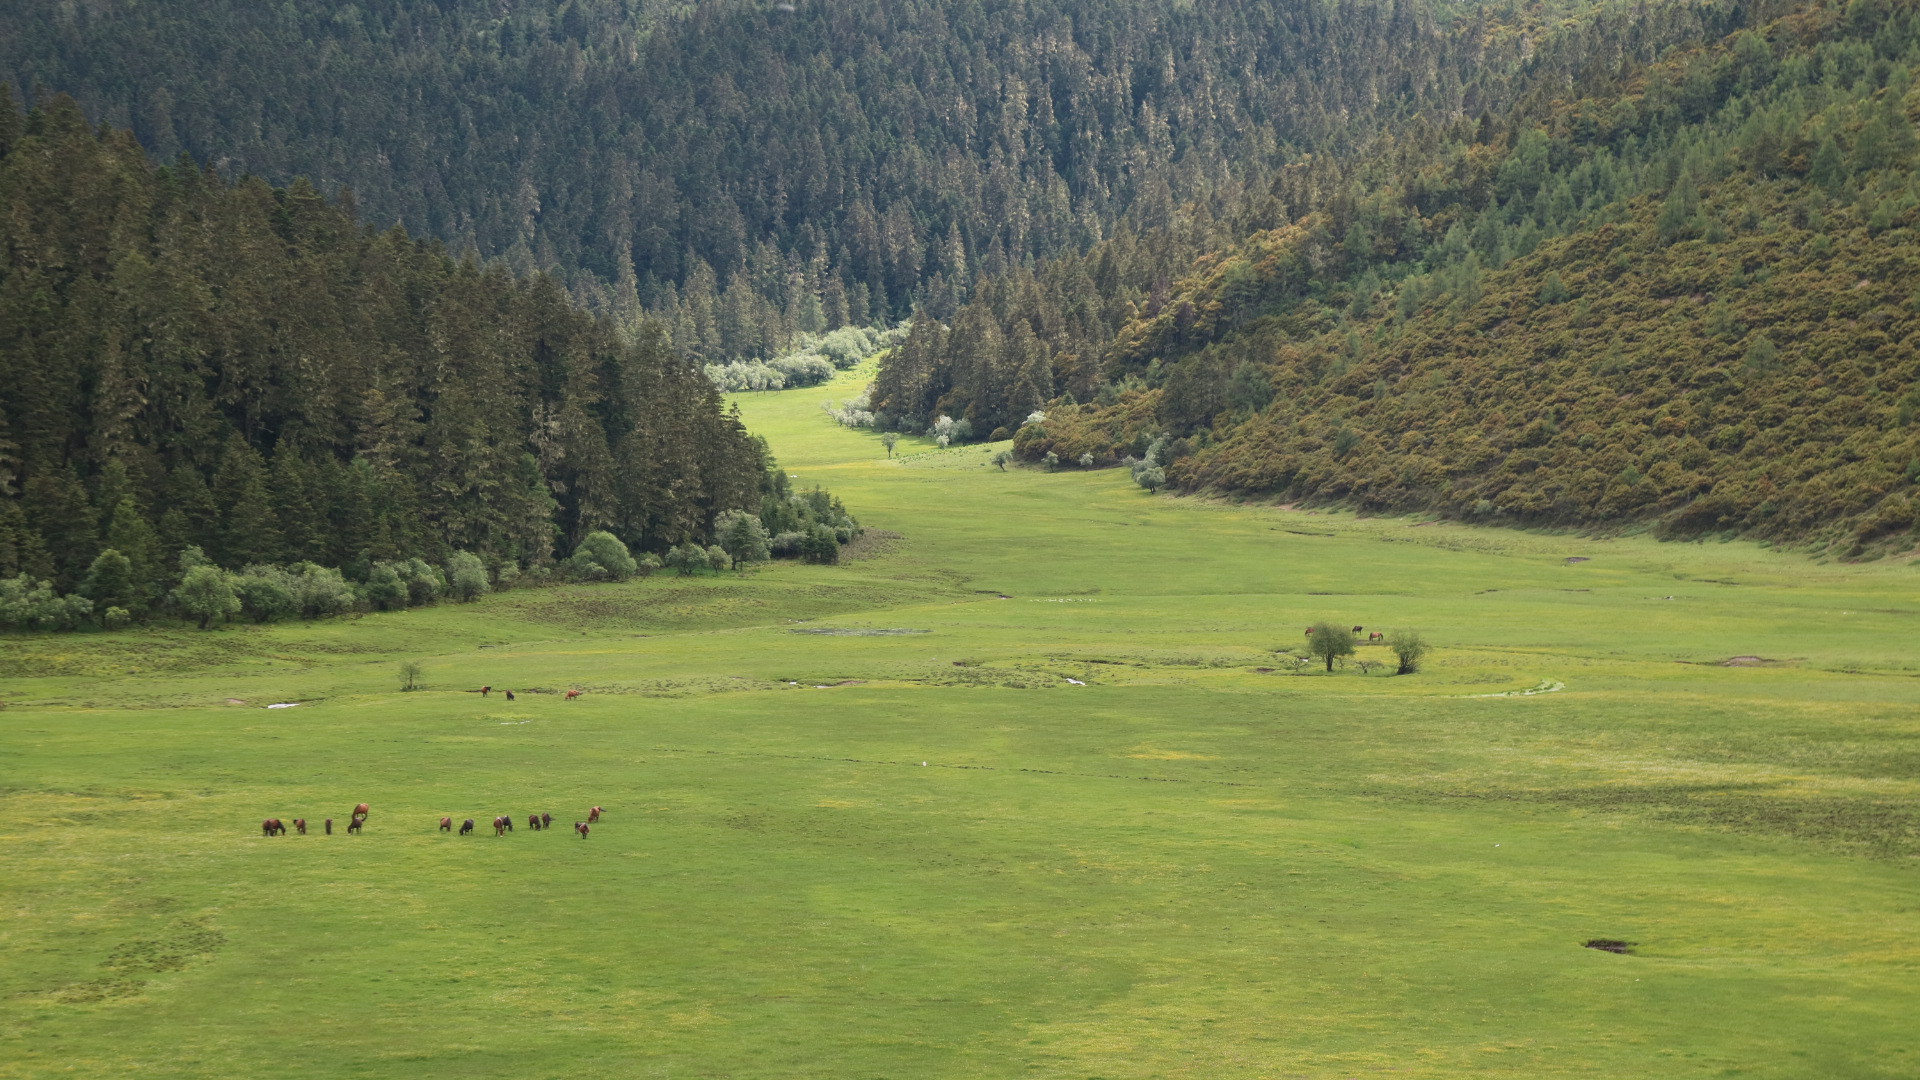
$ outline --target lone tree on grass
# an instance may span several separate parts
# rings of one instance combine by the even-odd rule
[[[881,439],[889,459],[893,458],[895,448],[900,438],[899,434],[894,432],[889,431],[882,434]]]
[[[1308,643],[1311,654],[1325,662],[1327,672],[1331,673],[1336,659],[1352,655],[1355,651],[1355,639],[1351,630],[1343,625],[1336,625],[1323,621],[1312,627]]]
[[[422,662],[415,660],[402,661],[399,667],[399,672],[402,684],[401,688],[403,692],[409,692],[421,689],[424,670]]]
[[[1420,663],[1428,650],[1428,646],[1417,632],[1406,630],[1396,630],[1387,638],[1386,644],[1398,659],[1398,668],[1396,674],[1403,675],[1416,673],[1419,669]]]

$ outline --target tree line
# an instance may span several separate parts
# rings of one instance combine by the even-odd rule
[[[332,568],[375,606],[390,572],[462,581],[476,560],[491,585],[520,574],[564,573],[564,557],[599,532],[651,554],[709,542],[726,511],[752,511],[777,533],[825,529],[836,545],[858,528],[832,498],[797,494],[701,373],[671,348],[656,325],[623,335],[610,319],[582,313],[552,279],[516,277],[500,264],[450,256],[441,245],[362,224],[350,199],[329,201],[304,182],[277,189],[253,177],[230,181],[187,160],[158,168],[128,132],[94,127],[70,98],[22,113],[0,86],[0,580],[16,579],[15,593],[63,597],[85,588],[136,617],[157,609],[194,564],[239,571],[251,566]]]

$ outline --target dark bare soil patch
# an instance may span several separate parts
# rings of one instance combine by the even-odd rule
[[[1618,954],[1630,954],[1637,943],[1617,939],[1603,938],[1594,938],[1585,942],[1583,947]]]

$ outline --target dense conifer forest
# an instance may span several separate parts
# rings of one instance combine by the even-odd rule
[[[632,573],[624,547],[606,560],[558,563],[600,532],[651,557],[710,543],[727,511],[750,511],[772,535],[828,527],[843,541],[853,523],[830,497],[794,494],[699,370],[667,346],[656,327],[628,336],[577,308],[550,278],[517,279],[500,264],[452,258],[437,245],[361,224],[351,203],[327,201],[306,183],[276,189],[255,178],[231,182],[189,163],[159,168],[127,133],[94,127],[69,98],[24,115],[0,93],[0,580],[25,575],[2,600],[41,613],[9,622],[61,622],[24,597],[83,591],[104,608],[144,614],[198,561],[224,567],[313,564],[363,583],[394,574],[419,580],[413,600],[447,591],[456,555],[494,582],[526,572]]]
[[[1538,14],[1517,14],[1498,27],[1474,6],[1446,27],[1417,0],[1360,3],[1120,0],[854,0],[798,3],[577,0],[543,5],[383,0],[344,6],[153,0],[136,4],[25,0],[0,11],[0,73],[28,95],[38,87],[73,94],[96,119],[131,130],[163,162],[179,154],[283,184],[304,176],[327,194],[348,186],[369,218],[507,260],[519,272],[554,271],[596,309],[628,314],[641,305],[660,314],[680,350],[710,364],[774,355],[794,333],[899,321],[921,306],[946,319],[980,274],[998,275],[1122,232],[1165,229],[1181,204],[1232,205],[1302,147],[1333,146],[1415,115],[1472,111],[1523,50]]]
[[[982,282],[978,300],[948,324],[923,320],[879,380],[875,407],[914,424],[941,412],[1018,432],[1017,453],[1033,461],[1136,459],[1148,481],[1193,490],[1444,512],[1480,520],[1559,525],[1654,520],[1671,536],[1742,531],[1791,541],[1826,540],[1853,554],[1909,536],[1920,469],[1920,183],[1914,174],[1920,27],[1913,4],[1859,0],[1760,19],[1767,9],[1735,10],[1736,31],[1670,42],[1657,61],[1582,73],[1532,66],[1509,108],[1299,162],[1275,180],[1276,223],[1200,256],[1171,284],[1111,272],[1127,262],[1128,242],[1114,241],[1034,275]],[[1572,33],[1596,46],[1619,29],[1598,21]],[[1101,308],[1119,315],[1077,324],[1066,312]]]

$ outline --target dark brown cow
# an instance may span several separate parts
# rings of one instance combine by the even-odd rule
[[[552,819],[550,813],[543,812],[541,816],[542,829],[550,828]]]
[[[363,817],[356,815],[350,821],[346,831],[350,834],[356,834],[361,831],[364,821]]]
[[[530,814],[527,822],[531,830],[537,831],[542,828],[540,817],[536,814]]]
[[[475,827],[475,823],[473,819],[465,819],[459,830],[459,835],[465,836],[472,833]]]
[[[294,824],[297,834],[302,835],[306,835],[307,831],[307,824],[304,818],[294,819]]]
[[[597,823],[602,813],[602,808],[596,805],[590,809],[588,820],[587,818],[588,823]]]
[[[269,818],[262,821],[263,835],[270,837],[285,833],[285,827],[278,818]]]
[[[496,836],[504,835],[504,833],[513,829],[513,823],[510,816],[502,815],[495,818],[493,824],[496,831]]]
[[[584,822],[576,822],[574,827],[576,831],[583,839],[587,838],[590,830],[588,824]]]
[[[490,685],[485,685],[479,689],[483,696],[489,696],[492,688]]]
[[[324,829],[326,835],[332,835],[333,831],[333,819],[329,818],[324,820]]]
[[[439,830],[445,832],[451,832],[453,825],[451,817],[441,817],[439,825]]]
[[[514,692],[508,689],[505,693],[505,699],[508,701],[515,701],[516,699]]]
[[[1352,633],[1356,634],[1360,633],[1364,630],[1364,626],[1358,625],[1352,626]]]

